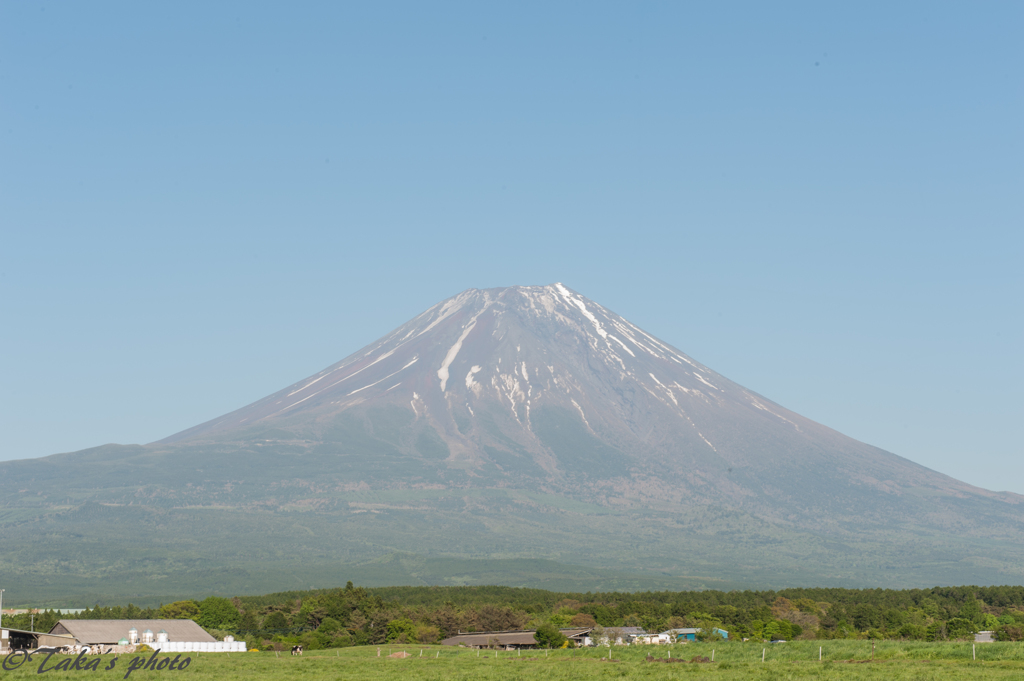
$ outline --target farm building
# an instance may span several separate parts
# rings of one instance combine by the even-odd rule
[[[33,650],[40,647],[47,646],[61,647],[77,643],[73,637],[64,635],[55,635],[45,632],[34,632],[2,627],[0,631],[0,654],[6,654],[10,651],[24,649]]]
[[[604,634],[597,639],[593,641],[593,645],[630,645],[639,637],[646,636],[647,632],[642,627],[609,627],[604,629]],[[585,645],[592,645],[589,642]]]
[[[539,647],[534,635],[536,630],[516,630],[508,631],[462,633],[441,641],[441,645],[460,646],[480,649],[485,648],[494,648],[510,650],[535,648]],[[562,634],[578,645],[584,645],[591,628],[572,628],[570,629],[560,629]]]
[[[80,645],[103,645],[107,646],[145,644],[155,648],[163,647],[159,644],[170,642],[215,643],[216,639],[208,633],[192,620],[60,620],[50,631],[50,635],[69,636],[74,639],[73,643]]]
[[[669,634],[665,633],[659,634],[642,634],[633,637],[632,644],[639,645],[662,645],[676,642]]]
[[[667,630],[661,633],[670,637],[672,642],[680,642],[695,641],[698,633],[703,630],[699,628],[679,628]],[[723,639],[728,639],[728,632],[718,628],[714,628],[711,632],[718,635]]]

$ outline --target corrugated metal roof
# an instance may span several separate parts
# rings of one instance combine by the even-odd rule
[[[27,634],[35,636],[39,635],[54,636],[63,636],[60,634],[50,634],[46,632],[36,631],[32,631],[15,629],[8,627],[2,627],[1,629],[9,632],[23,634]]]
[[[492,645],[505,646],[512,645],[519,646],[538,645],[534,635],[536,630],[520,630],[518,631],[490,632],[478,632],[467,634],[462,634],[443,640],[441,645],[462,645],[478,647],[484,647]],[[574,628],[572,629],[560,629],[561,633],[569,639],[589,632],[591,628]]]
[[[134,627],[140,633],[148,629],[155,633],[166,629],[169,641],[196,642],[212,642],[217,640],[192,620],[61,620],[51,629],[51,633],[60,634],[66,632],[73,636],[82,644],[99,644],[116,645],[120,639],[127,638],[129,630]]]

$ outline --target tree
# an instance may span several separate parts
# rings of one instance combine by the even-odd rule
[[[565,615],[556,614],[551,616],[550,620],[553,626],[557,628],[567,627],[572,619]]]
[[[258,624],[255,616],[251,610],[246,610],[243,614],[238,625],[240,630],[246,632],[246,633],[254,631],[258,629]]]
[[[425,644],[434,644],[440,637],[440,632],[437,626],[429,625],[417,625],[415,628],[415,639],[419,642]]]
[[[266,616],[263,623],[263,629],[269,632],[282,633],[283,630],[288,629],[288,622],[284,613],[280,611],[275,611]]]
[[[901,611],[894,608],[890,608],[885,613],[884,618],[886,630],[898,630],[906,621],[906,615]]]
[[[912,624],[908,623],[901,626],[897,633],[901,638],[915,640],[925,640],[927,636],[927,630],[925,626],[917,624]]]
[[[982,613],[979,601],[974,598],[970,598],[963,603],[958,614],[958,618],[966,619],[980,623],[982,615]]]
[[[534,638],[541,647],[548,648],[556,648],[560,647],[568,641],[555,625],[548,623],[540,625],[534,635]]]
[[[502,607],[491,605],[485,605],[476,612],[476,621],[482,631],[498,631],[519,629],[525,624],[528,618],[525,613],[516,610],[510,607]]]
[[[211,596],[199,603],[199,611],[196,621],[199,625],[205,628],[230,629],[235,629],[240,621],[240,614],[231,601],[225,598]]]
[[[1001,625],[999,629],[996,631],[995,638],[999,641],[1020,641],[1024,640],[1024,627],[1015,625]]]
[[[428,618],[434,626],[438,628],[443,636],[448,637],[456,635],[460,628],[461,620],[459,613],[454,608],[451,604],[446,604],[429,615]]]
[[[344,631],[344,628],[340,622],[333,618],[327,616],[321,623],[317,630],[319,632],[329,635],[333,635],[338,633]]]
[[[159,617],[162,619],[195,619],[199,613],[199,604],[192,600],[184,600],[171,603],[166,605],[162,605],[159,610]]]
[[[306,599],[303,602],[299,612],[292,620],[299,626],[305,626],[314,629],[318,628],[323,619],[327,618],[327,613],[325,608],[321,607],[315,599]]]
[[[947,631],[949,638],[958,639],[962,639],[970,637],[977,631],[977,628],[972,620],[964,618],[953,618],[948,621],[946,625]]]
[[[593,616],[589,614],[581,612],[573,616],[569,624],[574,627],[592,628],[597,626],[597,623]]]
[[[386,642],[411,642],[415,637],[415,629],[414,624],[409,618],[400,618],[389,621],[387,625],[388,632]]]
[[[581,608],[581,612],[589,614],[593,616],[597,623],[605,627],[614,626],[618,623],[618,619],[612,609],[605,605],[601,604],[589,604]]]

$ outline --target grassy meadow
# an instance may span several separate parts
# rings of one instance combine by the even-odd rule
[[[238,654],[192,654],[192,663],[183,671],[133,671],[129,678],[141,681],[170,680],[241,679],[386,679],[547,680],[592,678],[627,679],[664,679],[695,678],[724,679],[1017,679],[1024,677],[1024,643],[996,643],[977,645],[977,660],[972,659],[972,643],[920,643],[876,642],[873,655],[871,641],[854,641],[808,641],[774,644],[746,643],[691,644],[671,646],[642,646],[570,650],[508,652],[480,651],[438,646],[380,646],[369,646],[310,652],[301,657],[269,652]],[[42,678],[79,679],[83,678],[122,679],[133,656],[123,656],[113,671],[103,671],[110,658],[104,657],[99,671],[47,671]],[[0,672],[0,678],[11,681],[39,677],[39,658],[34,658],[17,670]],[[649,653],[656,658],[691,659],[696,656],[714,657],[714,663],[665,663],[645,660]],[[402,660],[386,657],[402,650],[413,656]],[[59,658],[53,657],[47,667],[53,667]],[[817,661],[821,644],[822,662]]]

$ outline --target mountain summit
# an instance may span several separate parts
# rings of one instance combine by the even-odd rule
[[[559,283],[548,286],[471,289],[438,304],[371,345],[320,372],[240,410],[172,436],[157,444],[274,440],[301,444],[342,458],[365,456],[365,437],[390,443],[400,455],[414,460],[424,477],[460,484],[482,481],[501,487],[522,485],[525,479],[542,488],[617,495],[630,504],[659,500],[731,503],[768,516],[820,516],[823,510],[880,518],[891,513],[907,490],[920,489],[1004,499],[836,433],[732,382],[579,293]],[[391,483],[404,480],[388,471]]]
[[[745,389],[568,287],[557,285],[468,290],[436,305],[373,344],[316,374],[236,411],[144,447],[111,446],[34,461],[0,463],[0,488],[8,507],[74,545],[75,528],[90,518],[122,518],[131,506],[135,526],[203,528],[185,542],[195,559],[219,569],[243,571],[232,582],[259,589],[280,587],[272,574],[322,580],[343,562],[348,573],[395,581],[540,583],[562,564],[587,564],[595,587],[631,585],[688,586],[729,583],[757,585],[808,584],[911,585],[1019,581],[1024,574],[1024,497],[983,491],[826,428]],[[193,571],[168,556],[161,573],[180,581]],[[0,518],[0,530],[18,532],[24,525]],[[224,533],[207,529],[200,516],[223,524]],[[151,562],[159,538],[143,546]],[[521,560],[549,561],[524,569]],[[119,540],[107,536],[99,545],[114,546]],[[57,482],[62,495],[45,492]]]

